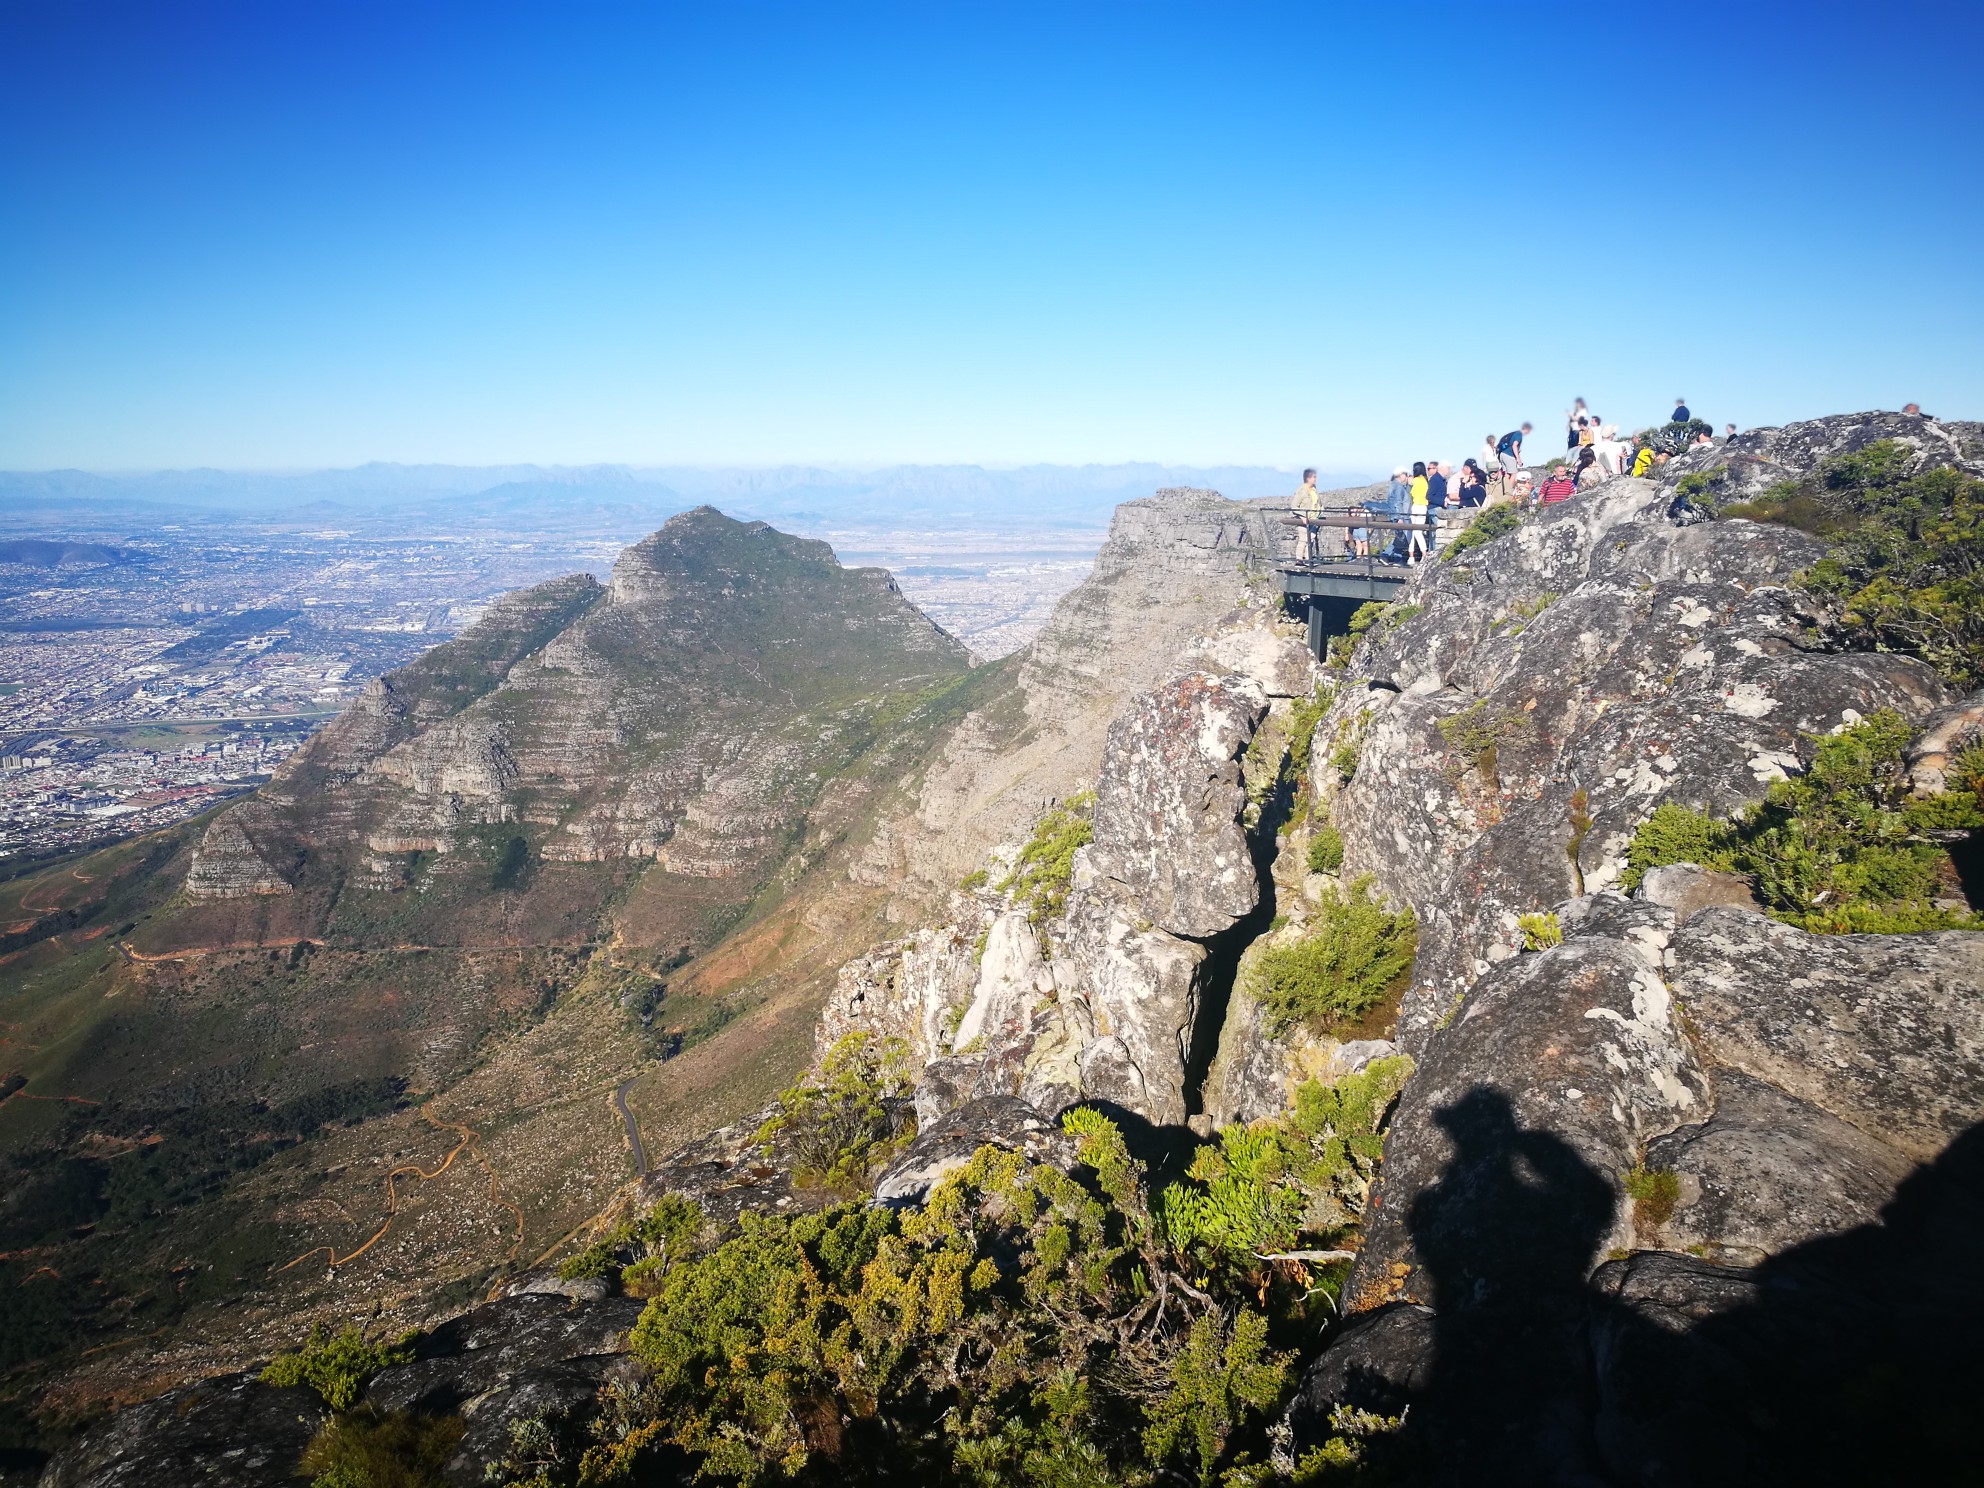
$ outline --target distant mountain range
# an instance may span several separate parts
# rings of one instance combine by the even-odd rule
[[[266,525],[326,525],[416,522],[437,517],[478,527],[583,526],[603,532],[645,532],[674,512],[708,502],[739,516],[786,522],[1102,526],[1117,503],[1169,486],[1204,487],[1243,499],[1293,490],[1299,471],[1256,466],[1187,467],[1142,463],[1072,466],[901,465],[854,469],[793,465],[759,468],[504,465],[483,467],[373,463],[349,469],[302,472],[240,472],[203,469],[108,475],[80,471],[0,472],[0,519],[17,528],[92,522],[256,519]],[[1359,484],[1365,471],[1330,471],[1323,486]]]

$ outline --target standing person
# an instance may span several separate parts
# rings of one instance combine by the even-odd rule
[[[1593,447],[1604,474],[1608,477],[1622,473],[1626,467],[1626,446],[1618,440],[1616,425],[1606,425],[1599,432],[1599,437]]]
[[[1732,422],[1725,424],[1723,435],[1722,437],[1725,441],[1733,438],[1737,432],[1737,426]]]
[[[1395,469],[1384,500],[1383,514],[1394,523],[1409,516],[1411,504],[1409,474],[1406,468],[1402,466]],[[1390,557],[1400,556],[1404,553],[1406,534],[1395,526],[1388,525],[1386,532],[1386,555]]]
[[[1427,506],[1436,512],[1448,504],[1449,485],[1448,468],[1438,461],[1426,461],[1425,466],[1427,485]]]
[[[1360,559],[1369,559],[1371,530],[1364,526],[1353,526],[1348,533],[1353,556]],[[1362,504],[1353,504],[1349,509],[1349,513],[1353,519],[1364,519],[1367,515],[1367,508]]]
[[[1677,397],[1675,409],[1670,417],[1670,423],[1686,423],[1693,417],[1687,405],[1684,397]]]
[[[1532,430],[1532,425],[1524,421],[1517,430],[1507,433],[1496,443],[1495,452],[1496,458],[1506,476],[1512,480],[1520,474],[1523,468],[1522,453],[1523,440]]]
[[[1484,436],[1484,441],[1475,461],[1484,472],[1494,469],[1497,464],[1497,438],[1491,433]]]
[[[1429,510],[1429,482],[1426,465],[1423,461],[1413,463],[1409,491],[1410,501],[1409,516],[1413,524],[1407,542],[1407,563],[1411,565],[1424,557],[1428,550],[1425,527]]]
[[[1309,560],[1317,557],[1317,535],[1320,529],[1321,498],[1315,484],[1317,472],[1313,469],[1304,469],[1301,486],[1290,500],[1291,512],[1290,523],[1297,526],[1295,558]]]
[[[1573,407],[1567,411],[1567,450],[1574,448],[1579,444],[1577,434],[1580,421],[1589,418],[1589,410],[1585,401],[1581,396],[1574,399]]]

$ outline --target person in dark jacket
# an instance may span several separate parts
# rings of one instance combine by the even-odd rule
[[[1678,423],[1686,423],[1693,417],[1683,398],[1677,397],[1676,405],[1669,422]]]
[[[1465,461],[1460,474],[1458,488],[1458,505],[1462,508],[1478,508],[1484,504],[1486,493],[1486,474],[1476,460],[1471,458]]]

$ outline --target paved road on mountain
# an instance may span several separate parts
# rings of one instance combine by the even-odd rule
[[[648,1162],[636,1121],[625,1102],[625,1093],[637,1077],[629,1077],[618,1084],[613,1093],[613,1104],[624,1123],[628,1142],[633,1156],[636,1178],[645,1177],[648,1171]]]

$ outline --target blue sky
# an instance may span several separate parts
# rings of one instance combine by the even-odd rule
[[[1653,421],[1683,392],[1702,416],[1748,425],[1913,400],[1946,417],[1984,417],[1984,93],[1969,74],[1984,48],[1984,5],[1951,3],[1586,6],[1159,4],[668,5],[0,1],[0,468],[301,467],[363,462],[1224,461],[1368,469],[1436,452],[1455,457],[1524,417],[1551,428],[1574,393],[1629,424]]]

